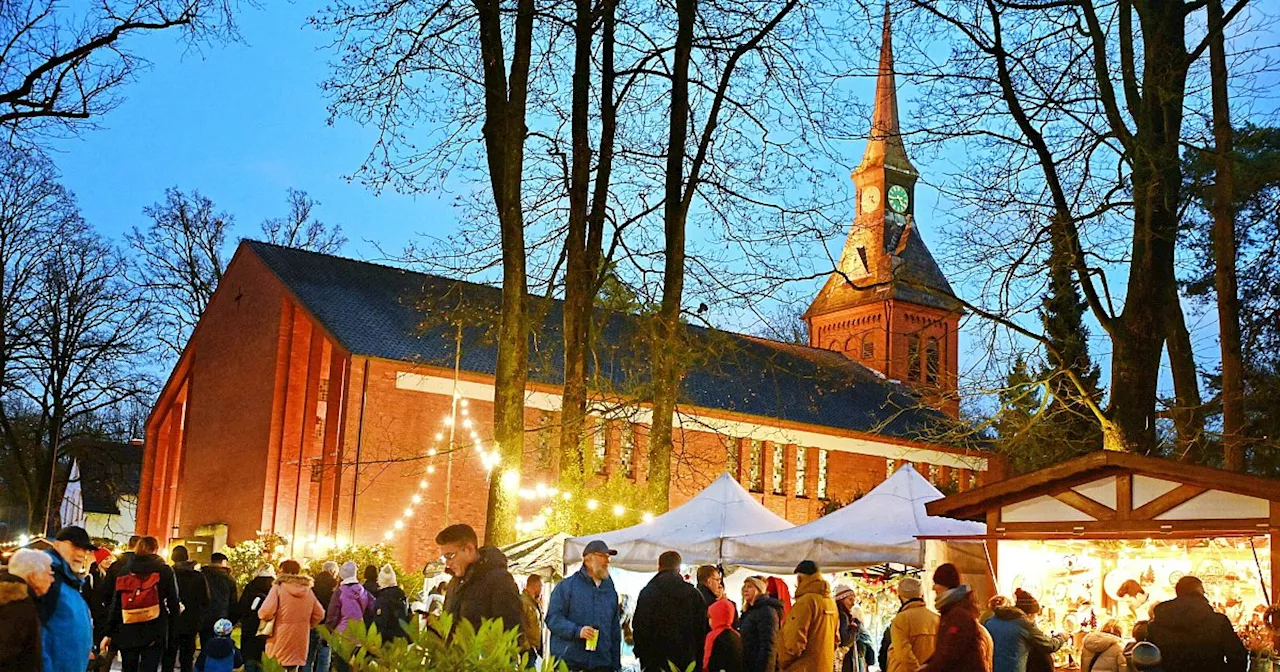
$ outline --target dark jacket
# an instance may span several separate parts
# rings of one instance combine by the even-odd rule
[[[233,609],[238,599],[238,593],[236,584],[230,573],[230,568],[211,566],[204,566],[201,571],[205,579],[208,590],[208,602],[205,610],[203,630],[210,635],[217,620],[225,618],[234,622]]]
[[[742,638],[739,633],[731,629],[723,631],[715,638],[706,670],[703,672],[742,672],[746,669],[744,665],[744,646]]]
[[[201,641],[201,652],[195,663],[195,671],[200,672],[231,672],[242,667],[244,663],[241,653],[229,637],[213,637],[207,642]]]
[[[684,580],[678,571],[664,571],[658,573],[639,593],[632,622],[634,637],[634,651],[644,671],[669,672],[668,663],[674,663],[682,671],[692,662],[702,660],[705,637],[708,631],[707,608],[699,590]]]
[[[924,665],[925,672],[985,672],[986,666],[982,648],[982,637],[979,633],[980,626],[977,620],[979,612],[968,586],[962,585],[945,593],[938,598],[937,605],[941,615],[939,624],[935,652]]]
[[[37,605],[25,580],[0,571],[0,669],[9,672],[41,672],[42,657],[41,625]]]
[[[386,642],[392,639],[407,639],[408,636],[403,626],[409,619],[409,609],[407,597],[403,590],[398,586],[390,586],[379,590],[374,600],[373,613],[373,624]]]
[[[339,584],[338,579],[328,572],[320,572],[314,576],[313,592],[322,606],[327,610],[333,595]]]
[[[742,615],[739,622],[741,638],[743,643],[744,668],[745,672],[772,672],[775,668],[776,640],[783,612],[783,604],[778,600],[766,594],[758,596],[755,601]]]
[[[126,551],[117,558],[105,572],[96,592],[98,606],[102,613],[108,616],[114,602],[115,594],[116,579],[125,572],[125,568],[135,556],[134,551]]]
[[[258,609],[266,599],[275,581],[274,577],[260,576],[250,581],[246,586],[233,610],[233,616],[238,619],[241,627],[241,651],[246,660],[261,661],[266,645],[266,638],[256,635],[259,624]]]
[[[1187,595],[1156,605],[1148,630],[1148,639],[1160,649],[1163,668],[1169,672],[1244,672],[1248,665],[1248,652],[1226,616],[1216,612],[1204,597],[1199,595]]]
[[[507,557],[494,546],[486,546],[479,549],[479,556],[476,562],[469,566],[464,576],[455,578],[449,586],[444,609],[453,616],[455,628],[465,619],[478,631],[485,619],[501,619],[505,630],[522,627],[523,611],[519,596],[519,591],[507,567]]]
[[[107,634],[112,640],[112,647],[121,650],[146,648],[150,646],[167,644],[174,631],[174,619],[180,610],[179,594],[173,570],[158,555],[146,555],[133,557],[117,579],[129,573],[142,577],[158,573],[160,577],[157,587],[160,603],[160,615],[151,621],[127,624],[122,621],[121,594],[117,591],[109,616]]]
[[[204,575],[196,569],[194,562],[180,562],[172,565],[178,589],[179,599],[183,608],[175,619],[175,632],[179,635],[189,635],[198,634],[202,628],[210,600],[208,585]]]
[[[546,625],[551,634],[549,655],[565,662],[572,668],[616,670],[620,668],[622,631],[619,599],[611,577],[607,577],[597,586],[584,567],[555,586],[550,599],[546,617]],[[585,641],[580,636],[581,629],[590,625],[599,631],[596,651],[585,651]]]
[[[1042,631],[1019,609],[1012,607],[997,607],[993,616],[983,623],[993,640],[993,672],[1045,672],[1052,669],[1051,654],[1059,649],[1067,641],[1064,635],[1050,637]]]

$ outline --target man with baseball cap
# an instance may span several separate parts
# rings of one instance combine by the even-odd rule
[[[53,584],[40,602],[40,616],[42,633],[43,661],[42,670],[81,671],[87,667],[93,647],[93,628],[90,610],[84,598],[80,595],[81,573],[87,569],[94,551],[98,550],[85,529],[75,526],[68,526],[59,531],[52,545],[46,552],[52,560]]]
[[[592,540],[583,550],[583,562],[579,571],[558,584],[552,592],[545,622],[551,633],[550,654],[565,663],[572,672],[613,672],[621,668],[621,618],[619,598],[609,574],[610,558],[618,553],[601,540]]]

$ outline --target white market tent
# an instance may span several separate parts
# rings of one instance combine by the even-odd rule
[[[611,562],[612,567],[641,572],[655,572],[658,556],[668,550],[678,550],[686,564],[715,564],[721,561],[721,543],[729,537],[782,530],[793,527],[791,523],[773,513],[755,499],[727,472],[686,503],[645,523],[610,532],[569,539],[564,546],[564,563],[569,566],[581,562],[582,551],[588,542],[600,538],[619,553]]]
[[[757,571],[782,574],[791,572],[801,560],[814,560],[824,572],[850,571],[884,563],[898,563],[923,568],[925,561],[925,542],[917,537],[984,535],[987,529],[984,524],[926,515],[925,503],[943,498],[943,494],[908,464],[861,498],[839,510],[804,525],[779,531],[725,539],[723,546],[723,563],[729,566],[741,566]]]

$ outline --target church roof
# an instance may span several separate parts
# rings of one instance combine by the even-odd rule
[[[255,253],[342,345],[353,354],[453,368],[455,331],[449,316],[460,315],[464,324],[460,368],[471,373],[495,374],[497,349],[494,338],[501,300],[498,288],[380,265],[247,240],[241,246]],[[679,401],[686,405],[907,439],[928,440],[948,418],[923,404],[908,388],[885,378],[839,353],[691,325],[687,328],[693,346]],[[604,319],[590,364],[614,391],[631,397],[647,380],[649,365],[640,319],[630,314],[612,313]],[[562,384],[562,302],[530,297],[535,324],[530,343],[530,381],[553,385]]]

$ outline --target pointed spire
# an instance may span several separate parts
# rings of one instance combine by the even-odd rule
[[[900,132],[893,58],[889,1],[885,0],[882,41],[870,138],[862,162],[862,166],[884,165],[915,174],[915,170],[907,156]]]

